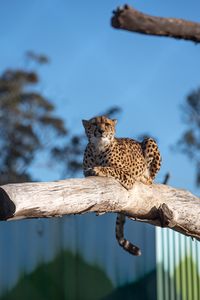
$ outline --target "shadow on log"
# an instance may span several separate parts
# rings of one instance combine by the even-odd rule
[[[14,216],[15,210],[16,212],[16,207],[15,205],[3,188],[0,188],[0,220],[6,220],[11,217]]]

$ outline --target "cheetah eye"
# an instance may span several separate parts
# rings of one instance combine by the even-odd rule
[[[110,126],[110,124],[109,123],[105,123],[106,126]]]

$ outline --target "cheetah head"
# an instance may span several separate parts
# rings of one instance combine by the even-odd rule
[[[108,118],[104,116],[98,116],[100,117],[95,117],[89,120],[82,120],[83,125],[85,129],[86,134],[88,138],[89,142],[95,145],[100,145],[100,144],[105,146],[111,143],[114,138],[115,134],[115,126],[117,122],[117,120],[113,120]]]

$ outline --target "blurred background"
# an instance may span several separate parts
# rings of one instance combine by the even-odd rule
[[[14,1],[1,1],[0,36],[1,47],[0,66],[0,184],[29,181],[51,181],[71,177],[82,177],[82,157],[86,142],[81,121],[103,113],[118,119],[117,136],[135,138],[141,140],[144,135],[153,136],[158,142],[163,159],[162,167],[157,177],[157,182],[163,182],[166,174],[170,173],[169,184],[178,188],[185,188],[198,196],[200,181],[200,47],[191,42],[179,41],[172,39],[146,36],[113,29],[110,25],[111,12],[122,2],[112,0],[104,1],[72,1],[56,0]],[[196,300],[200,299],[200,250],[199,243],[176,233],[151,226],[127,221],[126,226],[126,234],[129,239],[141,247],[143,255],[139,257],[134,257],[123,251],[118,245],[115,239],[115,214],[109,214],[97,217],[91,214],[82,216],[69,216],[58,219],[42,220],[28,220],[0,223],[0,300],[33,299],[86,299],[146,299],[187,299]],[[153,1],[135,0],[131,5],[143,12],[157,16],[183,18],[199,22],[200,4],[198,0],[186,1]]]

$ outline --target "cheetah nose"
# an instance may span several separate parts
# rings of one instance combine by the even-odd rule
[[[99,133],[102,134],[103,134],[104,130],[100,129],[98,129]]]

